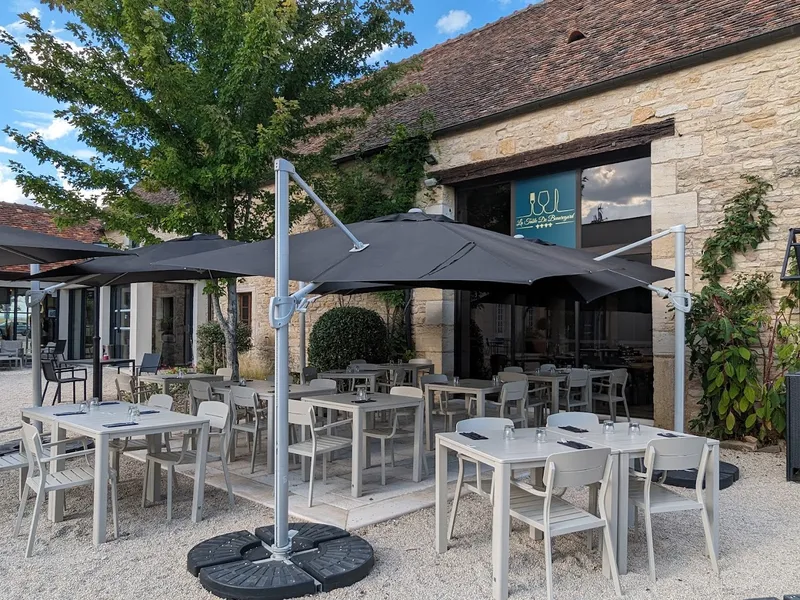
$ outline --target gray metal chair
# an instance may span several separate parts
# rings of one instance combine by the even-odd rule
[[[145,353],[142,358],[138,371],[139,374],[157,374],[160,364],[161,357],[160,353]]]
[[[61,388],[63,384],[72,384],[73,392],[73,403],[76,403],[76,383],[83,383],[83,400],[86,401],[86,387],[87,375],[85,369],[70,369],[71,375],[64,375],[68,370],[60,370],[56,367],[55,361],[45,360],[41,363],[42,370],[46,383],[42,395],[42,401],[43,405],[49,385],[52,383],[57,387],[53,397],[53,405],[61,402]],[[83,371],[83,378],[74,374],[79,371]]]
[[[607,381],[600,382],[597,390],[593,394],[593,399],[594,403],[601,402],[609,403],[609,413],[612,421],[616,421],[617,404],[622,402],[624,407],[628,422],[631,421],[625,390],[629,376],[628,370],[623,368],[613,370]]]

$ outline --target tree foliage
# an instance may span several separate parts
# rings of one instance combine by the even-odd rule
[[[346,367],[351,360],[364,359],[369,363],[382,363],[388,361],[387,326],[377,313],[368,309],[357,307],[338,307],[325,312],[315,324],[309,337],[308,359],[311,364],[321,371]]]
[[[9,126],[4,130],[22,150],[57,169],[62,178],[38,174],[16,161],[9,162],[24,192],[60,215],[62,224],[81,222],[93,217],[103,219],[108,230],[120,231],[139,241],[153,240],[152,230],[183,234],[219,232],[234,240],[260,240],[270,233],[273,200],[268,188],[273,176],[273,160],[279,156],[293,161],[302,173],[322,170],[358,127],[379,108],[402,98],[412,89],[400,84],[402,75],[415,64],[409,61],[381,68],[370,56],[387,47],[407,47],[414,42],[400,18],[413,10],[409,0],[47,0],[50,7],[68,13],[73,20],[66,26],[78,46],[63,42],[31,13],[20,15],[28,30],[24,40],[0,29],[0,44],[6,47],[0,62],[29,88],[57,100],[61,107],[55,114],[75,127],[80,140],[97,154],[88,161],[54,149],[38,134],[27,135]],[[229,280],[227,319],[216,302],[215,309],[228,341],[229,360],[237,371],[233,326],[237,322],[236,282]],[[167,189],[175,202],[149,204],[138,192],[159,192]],[[295,217],[308,209],[304,203],[293,205]]]

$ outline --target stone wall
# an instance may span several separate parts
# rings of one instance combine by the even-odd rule
[[[800,40],[794,39],[707,64],[663,75],[638,83],[476,129],[437,138],[434,148],[439,170],[497,158],[667,118],[675,119],[676,136],[652,142],[651,151],[652,232],[657,232],[681,223],[687,224],[687,288],[698,290],[702,285],[693,263],[701,252],[702,245],[718,222],[724,202],[742,187],[741,174],[759,174],[776,186],[768,199],[777,217],[771,240],[736,264],[738,271],[766,270],[778,275],[783,254],[785,230],[800,225],[800,143]],[[453,367],[452,296],[436,291],[418,291],[415,296],[414,312],[417,347],[448,371]],[[666,426],[672,423],[673,410],[674,336],[672,320],[663,300],[653,297],[653,319],[655,366],[655,422]],[[675,242],[668,236],[653,244],[653,263],[672,269]],[[435,204],[454,207],[454,190],[439,185]],[[686,408],[687,417],[695,411],[698,390],[690,385]]]

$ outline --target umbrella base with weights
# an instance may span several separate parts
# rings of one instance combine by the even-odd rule
[[[259,527],[253,533],[241,531],[220,535],[202,542],[190,550],[187,560],[187,570],[196,577],[205,589],[222,598],[256,600],[281,600],[309,595],[318,592],[327,592],[354,584],[367,576],[374,566],[374,553],[370,544],[363,539],[335,526],[309,523],[290,523],[291,550],[286,558],[274,558],[271,549],[275,541],[273,526]]]

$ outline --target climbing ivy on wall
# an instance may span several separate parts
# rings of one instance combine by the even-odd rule
[[[693,295],[693,308],[687,319],[687,343],[690,349],[691,376],[699,380],[702,388],[699,415],[689,423],[693,431],[720,438],[739,438],[751,435],[766,443],[782,437],[785,427],[785,374],[799,366],[800,332],[795,314],[799,306],[797,285],[786,285],[777,302],[772,295],[772,273],[762,271],[751,274],[734,274],[726,284],[722,281],[733,270],[736,256],[758,248],[761,243],[769,239],[769,229],[775,220],[767,202],[767,194],[773,187],[760,177],[743,176],[746,186],[726,203],[720,223],[704,244],[702,255],[697,264],[706,283],[699,293]]]

